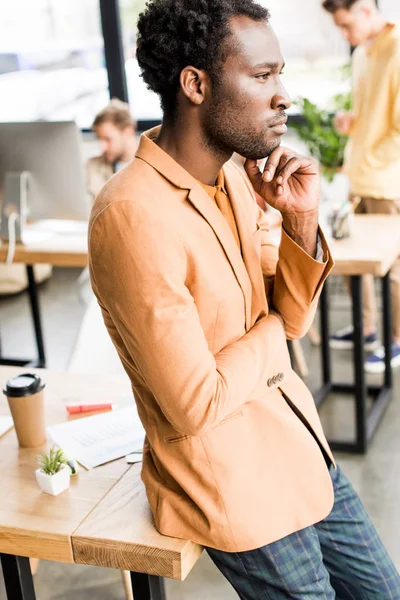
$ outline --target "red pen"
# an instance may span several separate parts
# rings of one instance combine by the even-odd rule
[[[69,414],[73,414],[89,412],[102,411],[106,411],[113,410],[113,404],[108,402],[98,402],[96,403],[90,404],[70,403],[66,405],[66,409]]]

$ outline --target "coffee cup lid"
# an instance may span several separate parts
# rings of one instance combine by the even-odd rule
[[[30,373],[25,373],[16,376],[8,380],[3,391],[4,394],[9,397],[26,397],[40,392],[45,386],[38,375]]]

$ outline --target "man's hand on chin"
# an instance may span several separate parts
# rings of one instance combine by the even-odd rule
[[[256,193],[270,205],[281,213],[283,221],[283,227],[288,235],[311,256],[315,258],[317,247],[318,217],[318,209],[320,197],[320,179],[318,162],[312,158],[302,156],[287,148],[279,146],[271,153],[266,162],[263,173],[259,168],[256,160],[246,160],[245,169]]]

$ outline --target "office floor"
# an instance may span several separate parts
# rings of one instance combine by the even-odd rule
[[[400,568],[400,476],[400,370],[396,375],[395,396],[366,457],[338,455],[338,460],[362,498],[399,570]],[[52,279],[41,286],[40,298],[43,309],[43,326],[49,369],[64,369],[69,361],[85,310],[85,305],[79,298],[75,284],[80,271],[73,269],[55,269]],[[124,594],[121,577],[118,571],[75,565],[66,565],[42,561],[35,579],[35,585],[38,600],[124,600]],[[233,600],[238,597],[214,567],[207,556],[203,555],[185,582],[167,581],[167,600]],[[0,321],[3,355],[34,355],[33,337],[27,298],[23,295],[0,299]],[[351,436],[353,421],[352,401],[343,397],[323,406],[321,413],[326,431],[330,434],[340,433],[341,437]],[[333,329],[348,324],[349,312],[349,302],[340,284],[333,280],[331,285],[332,297],[331,325]],[[309,340],[303,342],[310,371],[309,381],[311,388],[318,383],[319,369],[319,350],[310,346]],[[348,352],[335,352],[334,377],[342,379],[351,378],[351,362]],[[0,576],[0,600],[5,600],[3,581]]]

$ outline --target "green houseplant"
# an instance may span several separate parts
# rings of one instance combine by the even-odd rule
[[[52,447],[48,453],[42,453],[38,458],[39,469],[35,472],[37,481],[42,491],[52,495],[57,495],[66,490],[69,486],[70,482],[71,470],[69,466],[62,450]]]
[[[306,145],[311,155],[320,162],[322,174],[329,182],[333,181],[334,176],[343,165],[344,151],[347,142],[347,138],[337,133],[334,127],[334,113],[338,111],[350,110],[351,106],[351,99],[350,94],[340,94],[335,96],[332,103],[331,110],[321,109],[315,104],[308,99],[303,97],[297,100],[296,104],[300,109],[302,120],[291,123],[291,127],[296,130],[299,137]]]

